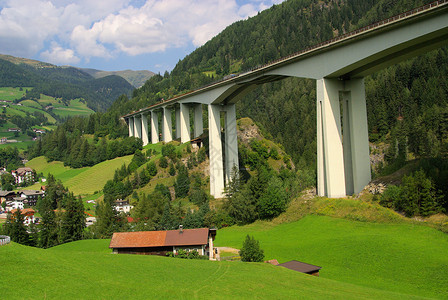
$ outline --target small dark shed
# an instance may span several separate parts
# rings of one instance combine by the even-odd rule
[[[308,274],[310,275],[319,276],[319,271],[321,267],[294,260],[287,262],[278,265],[292,270]]]

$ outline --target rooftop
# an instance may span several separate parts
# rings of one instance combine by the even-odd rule
[[[209,232],[209,228],[201,228],[197,229],[186,229],[180,230],[158,231],[125,232],[114,233],[110,244],[109,248],[127,248],[150,247],[175,246],[192,245],[204,245],[208,243]]]
[[[321,267],[313,265],[298,261],[294,260],[287,262],[278,265],[292,270],[304,273],[313,273],[320,270],[322,268]]]

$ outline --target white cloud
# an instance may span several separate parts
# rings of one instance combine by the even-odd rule
[[[41,57],[47,61],[54,64],[59,64],[66,65],[79,63],[80,59],[75,54],[73,50],[69,49],[65,49],[61,47],[61,46],[54,42],[53,42],[50,50],[45,51],[41,53]]]
[[[237,4],[236,0],[112,0],[104,1],[82,0],[0,0],[0,53],[27,56],[36,55],[39,51],[44,59],[52,58],[51,62],[69,63],[79,61],[79,59],[88,60],[92,57],[110,58],[122,53],[132,56],[147,53],[162,52],[170,48],[183,47],[191,43],[198,48],[233,22],[255,15],[259,11],[283,0],[242,0],[243,4]],[[50,45],[49,50],[44,45]]]

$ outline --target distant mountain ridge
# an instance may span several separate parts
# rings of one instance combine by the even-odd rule
[[[41,94],[59,98],[65,102],[73,99],[80,98],[85,100],[88,107],[96,111],[104,111],[121,95],[125,94],[130,96],[135,87],[121,76],[105,74],[96,78],[83,70],[69,66],[58,66],[47,63],[29,59],[16,57],[8,55],[0,55],[0,87],[33,87],[32,91],[28,91],[26,97],[33,99],[39,99]]]
[[[116,75],[122,77],[135,87],[138,88],[142,86],[148,79],[155,75],[155,73],[147,70],[136,70],[108,71],[104,71],[95,69],[83,68],[79,68],[84,72],[92,76],[97,79],[111,75]]]
[[[5,60],[17,65],[22,65],[20,64],[31,66],[35,68],[76,68],[89,75],[96,79],[106,77],[111,75],[115,75],[123,78],[127,81],[132,85],[137,88],[141,87],[148,79],[155,75],[155,73],[148,70],[130,70],[130,69],[119,71],[105,71],[96,69],[86,68],[80,68],[69,66],[58,66],[48,63],[36,60],[24,58],[16,57],[9,55],[0,54],[0,59]]]

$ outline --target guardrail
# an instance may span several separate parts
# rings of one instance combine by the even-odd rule
[[[0,235],[0,246],[3,245],[10,243],[10,241],[11,241],[9,236]]]

